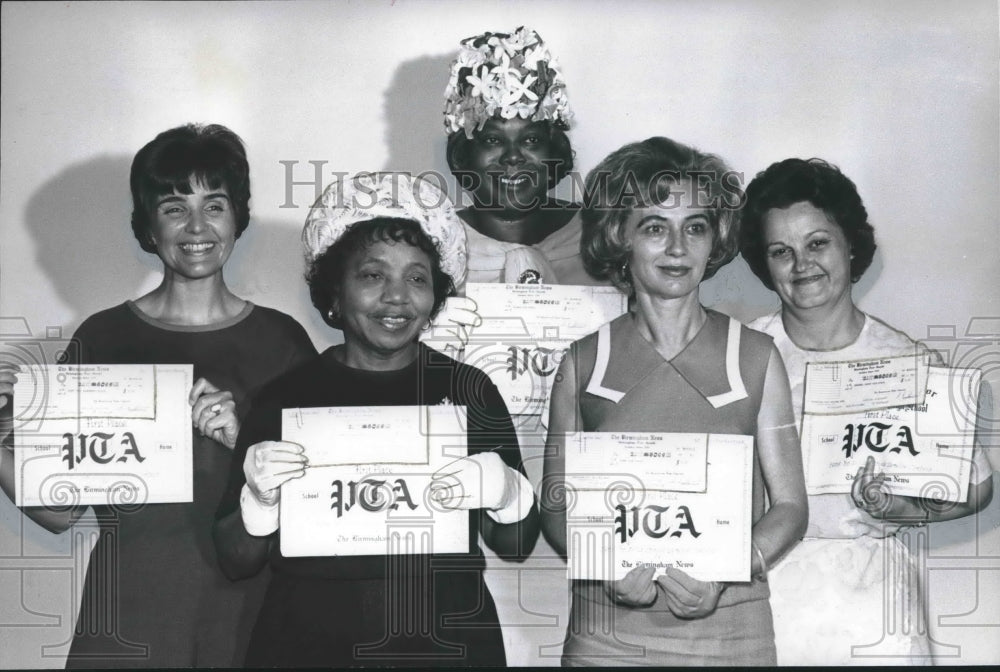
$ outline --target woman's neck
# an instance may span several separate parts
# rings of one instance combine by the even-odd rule
[[[865,316],[854,304],[849,293],[834,305],[825,305],[814,308],[800,309],[784,305],[782,311],[782,321],[786,334],[795,345],[803,349],[812,350],[835,350],[849,346],[857,340],[865,321]]]
[[[695,338],[707,319],[707,315],[700,303],[698,289],[684,297],[676,299],[661,299],[645,294],[637,294],[635,302],[635,315],[636,325],[639,332],[666,360],[671,360],[678,354]]]
[[[483,235],[498,241],[529,245],[537,244],[569,222],[575,212],[575,208],[561,205],[558,201],[552,200],[539,207],[526,211],[503,210],[473,206],[459,212],[461,218],[474,229]]]
[[[419,351],[419,345],[415,342],[399,350],[387,353],[383,353],[367,348],[359,347],[354,341],[349,339],[343,345],[333,347],[333,356],[339,362],[350,368],[373,371],[391,371],[403,369],[415,360]]]
[[[135,305],[142,312],[152,318],[166,323],[181,326],[201,326],[217,324],[235,318],[244,310],[247,302],[230,292],[220,273],[212,277],[193,280],[176,278],[168,271],[160,285],[152,291],[136,300]]]

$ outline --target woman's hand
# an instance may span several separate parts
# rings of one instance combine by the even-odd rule
[[[866,461],[864,467],[859,468],[852,484],[851,496],[856,506],[875,519],[885,519],[893,506],[894,496],[882,488],[887,477],[884,472],[875,473],[875,462],[873,457],[869,456]]]
[[[307,463],[303,447],[294,443],[278,441],[263,441],[249,447],[243,464],[246,481],[240,496],[240,509],[244,527],[250,535],[261,537],[272,533],[279,528],[279,512],[280,486],[289,480],[303,477]]]
[[[424,332],[423,341],[441,351],[451,348],[457,351],[463,349],[468,340],[471,329],[482,324],[482,317],[476,312],[478,307],[475,301],[467,297],[454,296],[448,298],[428,330]]]
[[[631,569],[621,580],[605,582],[605,590],[609,598],[617,604],[628,607],[647,607],[653,605],[657,599],[657,588],[653,578],[656,570],[652,567],[642,566]]]
[[[199,378],[193,386],[189,395],[189,403],[192,407],[192,423],[203,434],[232,450],[235,446],[239,430],[239,421],[236,415],[235,401],[231,392],[221,390],[204,378]]]
[[[714,612],[725,585],[718,582],[705,582],[694,579],[681,570],[672,567],[667,569],[665,574],[657,578],[656,582],[662,587],[668,608],[676,617],[684,619],[692,619],[703,618]]]
[[[444,508],[462,510],[486,508],[493,519],[502,524],[514,523],[526,517],[533,506],[534,496],[531,486],[520,472],[510,467],[494,452],[484,452],[456,460],[443,467],[433,474],[431,485],[431,497]]]
[[[932,500],[925,500],[920,498],[893,494],[887,491],[882,487],[888,476],[883,472],[875,473],[875,459],[869,455],[864,467],[858,469],[852,485],[851,497],[856,506],[874,519],[905,525],[920,525],[931,521],[934,510],[951,509],[954,505],[937,503]],[[940,519],[949,519],[955,515],[943,515]]]
[[[249,447],[244,462],[244,472],[248,488],[253,497],[263,506],[275,506],[280,498],[280,486],[289,480],[304,476],[307,460],[302,445],[281,441],[263,441]]]

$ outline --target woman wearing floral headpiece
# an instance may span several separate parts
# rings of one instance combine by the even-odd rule
[[[230,486],[220,506],[215,539],[224,572],[233,579],[253,575],[269,563],[274,574],[251,638],[247,665],[313,667],[372,665],[505,665],[503,638],[492,597],[482,578],[485,561],[477,542],[480,532],[486,544],[502,557],[519,559],[530,553],[540,531],[532,488],[524,476],[516,436],[505,404],[488,376],[418,343],[418,336],[465,277],[465,233],[448,198],[429,182],[401,174],[363,174],[331,185],[311,210],[303,234],[309,268],[307,276],[312,301],[330,326],[343,331],[345,341],[275,381],[256,397],[238,439]],[[281,408],[425,405],[465,406],[469,454],[436,473],[432,487],[446,507],[473,510],[469,518],[469,546],[465,552],[386,556],[284,557],[278,544],[280,485],[305,474],[307,459],[301,446],[281,440]]]
[[[572,118],[560,67],[536,31],[521,26],[511,33],[486,33],[463,40],[446,89],[445,128],[448,135],[447,163],[463,188],[470,192],[475,204],[458,212],[466,226],[469,243],[469,282],[569,284],[608,284],[587,274],[580,259],[580,223],[577,205],[553,198],[549,193],[573,168],[573,151],[566,133]]]

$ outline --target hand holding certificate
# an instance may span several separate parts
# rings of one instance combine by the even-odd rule
[[[976,416],[975,407],[981,376],[978,370],[931,367],[921,358],[903,357],[807,365],[804,408],[801,431],[808,494],[851,493],[854,479],[869,457],[873,458],[874,470],[886,474],[881,485],[890,493],[963,503],[967,497]],[[836,396],[829,393],[831,384],[839,390]]]
[[[25,367],[15,387],[14,417],[18,427],[15,435],[16,505],[21,506],[124,505],[137,506],[147,503],[191,502],[193,497],[192,442],[187,399],[193,373],[190,365],[58,365]]]
[[[285,409],[282,415],[282,439],[302,446],[308,464],[302,477],[289,480],[281,485],[280,507],[281,553],[286,556],[382,555],[468,552],[469,539],[469,512],[443,506],[433,498],[432,483],[434,474],[467,454],[466,435],[462,422],[464,406],[398,406]]]
[[[572,579],[607,580],[625,578],[634,568],[651,567],[655,576],[674,566],[699,581],[748,581],[750,577],[750,521],[754,437],[733,435],[629,433],[585,433],[566,438],[566,460],[568,576]],[[605,467],[603,476],[593,465],[597,445],[603,455]]]

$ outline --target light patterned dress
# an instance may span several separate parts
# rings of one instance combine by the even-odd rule
[[[780,665],[854,665],[933,664],[920,579],[922,554],[909,552],[907,544],[922,548],[927,542],[926,529],[902,526],[873,518],[855,506],[850,494],[809,495],[809,523],[805,538],[771,569],[769,577],[778,661]],[[797,425],[801,426],[805,371],[807,362],[838,361],[909,355],[925,348],[907,335],[868,315],[854,344],[832,351],[805,350],[795,345],[785,332],[780,311],[751,322],[749,327],[771,335],[784,361],[790,384]],[[981,450],[974,451],[973,484],[990,476],[991,470]]]

